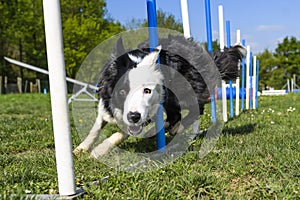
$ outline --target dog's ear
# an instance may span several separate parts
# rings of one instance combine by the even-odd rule
[[[125,53],[125,49],[123,44],[122,37],[120,37],[115,44],[113,51],[113,55],[116,59],[117,58]]]
[[[161,46],[159,46],[155,48],[151,53],[144,57],[140,64],[142,65],[155,66],[156,66],[156,63],[159,57],[159,55],[161,50]]]
[[[236,50],[237,50],[237,53],[238,51],[241,57],[242,59],[242,57],[246,57],[247,53],[247,49],[241,44],[240,43],[236,43],[232,48]]]

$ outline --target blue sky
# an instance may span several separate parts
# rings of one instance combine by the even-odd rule
[[[295,36],[299,41],[300,37],[300,0],[216,0],[211,0],[211,7],[213,34],[213,39],[218,39],[218,5],[223,5],[224,9],[224,20],[230,20],[231,30],[231,38],[232,44],[235,40],[235,34],[237,29],[241,29],[241,38],[246,40],[246,45],[250,45],[253,52],[258,53],[268,49],[272,51],[276,48],[278,43],[286,36]],[[133,18],[139,19],[146,18],[146,0],[106,0],[108,13],[113,19],[117,20],[123,24],[125,24]],[[204,0],[188,0],[190,20],[191,34],[194,39],[200,42],[206,41],[205,11],[204,4]],[[180,0],[156,0],[158,10],[160,7],[163,11],[174,15],[177,20],[181,21],[181,15]]]

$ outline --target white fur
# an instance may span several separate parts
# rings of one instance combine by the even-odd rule
[[[151,52],[149,55],[145,56],[142,60],[137,66],[136,68],[132,69],[129,73],[129,79],[130,91],[125,101],[124,107],[123,118],[124,122],[129,125],[133,125],[133,124],[128,121],[127,116],[128,112],[137,112],[141,114],[141,120],[134,125],[141,125],[149,118],[156,114],[157,109],[162,97],[162,91],[163,77],[162,73],[158,70],[158,66],[157,62],[161,48],[161,46],[159,46],[156,51]],[[146,88],[152,92],[150,94],[146,94],[144,91]]]
[[[159,55],[161,47],[162,46],[157,47],[158,51],[154,51],[152,52],[148,55],[144,57],[140,63],[138,63],[137,67],[132,69],[133,70],[129,71],[130,89],[134,89],[134,88],[146,83],[150,82],[162,85],[164,77],[163,76],[158,69],[158,65],[157,62]]]
[[[134,56],[135,55],[128,54],[129,57],[132,61],[136,63],[140,63],[142,60],[142,58]]]
[[[107,154],[109,151],[128,137],[127,133],[116,132],[96,147],[93,147],[100,134],[102,128],[108,123],[118,123],[116,122],[122,120],[129,126],[133,125],[128,121],[127,116],[128,112],[139,112],[141,115],[141,120],[137,124],[141,126],[151,117],[155,116],[157,111],[158,106],[162,98],[162,87],[164,78],[162,74],[158,69],[157,62],[161,48],[161,46],[142,59],[132,55],[128,55],[132,61],[137,63],[137,67],[130,70],[128,75],[130,83],[130,90],[124,103],[124,110],[122,116],[122,111],[118,109],[114,109],[114,117],[112,117],[104,107],[102,99],[100,98],[98,106],[98,115],[94,125],[87,137],[74,151],[75,155],[81,151],[85,151],[89,150],[95,158]],[[152,91],[150,93],[145,93],[145,88]]]

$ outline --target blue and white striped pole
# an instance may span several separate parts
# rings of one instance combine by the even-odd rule
[[[210,0],[205,0],[205,4],[206,22],[207,40],[207,46],[208,52],[212,52],[213,51],[212,42],[212,35],[211,18],[211,13],[210,4]],[[216,122],[216,105],[215,101],[214,90],[213,93],[211,95],[211,106],[212,118],[212,122]]]
[[[150,51],[151,51],[158,46],[158,33],[157,26],[156,7],[156,1],[154,0],[147,0],[147,5],[148,23],[149,41],[150,47]],[[163,106],[161,101],[161,104],[158,109],[157,113],[156,122],[156,128],[157,134],[156,138],[157,140],[157,147],[159,151],[164,152],[165,152],[166,141],[165,136],[164,124],[163,113]]]

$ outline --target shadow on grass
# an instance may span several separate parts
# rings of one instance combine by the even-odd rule
[[[147,153],[152,152],[157,150],[157,145],[156,136],[153,136],[148,138],[143,138],[137,139],[139,138],[133,138],[129,139],[125,142],[121,144],[120,148],[121,148],[135,152],[143,153]],[[174,137],[175,136],[166,135],[166,144],[170,143]]]
[[[248,124],[247,124],[235,127],[225,127],[223,130],[223,134],[226,135],[246,135],[250,133],[254,132],[255,127],[256,125],[256,123],[250,123]]]

